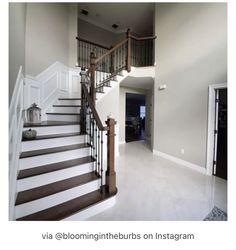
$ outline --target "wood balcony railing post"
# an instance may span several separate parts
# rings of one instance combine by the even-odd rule
[[[128,29],[126,34],[127,36],[128,41],[126,42],[128,42],[127,47],[127,57],[126,68],[129,73],[131,70],[131,36],[130,29]]]
[[[94,52],[91,52],[90,57],[90,67],[91,71],[90,76],[90,95],[94,105],[95,107],[96,99],[95,82],[95,78],[96,62],[96,58]]]
[[[107,162],[106,181],[106,189],[109,193],[113,193],[117,192],[116,183],[115,163],[115,127],[116,121],[112,118],[108,118],[106,122],[107,126],[108,126],[107,137]]]
[[[86,102],[84,93],[83,88],[83,84],[84,86],[87,82],[86,81],[86,74],[87,74],[85,70],[85,68],[81,68],[80,77],[81,75],[81,101],[80,118],[80,129],[82,134],[86,133]]]
[[[114,58],[115,60],[114,56],[114,52],[113,51],[110,55],[110,69],[109,69],[111,74],[115,71],[114,66]],[[110,47],[111,50],[113,47]]]

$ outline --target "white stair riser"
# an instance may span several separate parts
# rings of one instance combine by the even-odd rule
[[[57,126],[48,126],[36,127],[32,127],[24,128],[24,130],[28,130],[30,129],[35,130],[37,131],[37,135],[41,136],[42,135],[50,135],[64,133],[69,133],[80,132],[80,125],[78,124],[74,124],[76,125]]]
[[[15,214],[16,218],[22,217],[31,214],[51,207],[62,203],[81,196],[93,191],[99,189],[99,183],[100,185],[99,179],[94,181],[93,181],[77,187],[52,195],[33,201],[23,204],[16,206]]]
[[[80,111],[80,107],[53,107],[50,112],[61,113],[78,113],[79,115]]]
[[[20,170],[25,169],[31,168],[44,165],[72,159],[88,156],[90,153],[90,148],[81,148],[83,149],[78,149],[65,151],[56,153],[47,154],[36,156],[24,158],[20,159]]]
[[[60,121],[76,122],[78,121],[79,123],[79,115],[55,115],[47,114],[47,120]]]
[[[55,104],[62,105],[80,105],[81,104],[81,100],[57,100]]]
[[[107,199],[103,201],[98,203],[95,205],[88,207],[88,208],[81,211],[75,214],[64,219],[62,220],[65,221],[72,221],[81,220],[85,220],[92,216],[96,216],[95,215],[100,213],[110,208],[115,205],[116,201],[116,197],[114,196],[112,197]]]
[[[81,143],[85,143],[85,136],[83,135],[77,135],[79,136],[74,136],[57,138],[47,139],[37,140],[27,141],[23,141],[22,144],[21,152],[33,150],[35,150],[49,148],[60,146],[71,145]]]
[[[40,186],[66,179],[83,174],[91,172],[94,170],[94,163],[87,163],[87,164],[75,166],[70,168],[56,171],[39,175],[22,179],[18,180],[17,185],[17,192],[22,191]]]

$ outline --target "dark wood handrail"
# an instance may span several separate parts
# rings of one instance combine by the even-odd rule
[[[126,48],[126,52],[125,56],[123,53],[123,58],[126,58],[126,63],[125,67],[123,64],[123,68],[125,68],[129,73],[131,70],[131,64],[132,44],[131,43],[132,39],[139,41],[144,41],[153,40],[157,38],[156,36],[138,37],[135,36],[131,34],[130,29],[128,29],[126,34],[126,38],[121,41],[107,51],[98,58],[95,58],[95,56],[94,52],[91,52],[90,57],[90,66],[87,71],[86,73],[87,75],[90,79],[90,90],[89,94],[91,99],[91,101],[95,109],[96,97],[96,87],[97,83],[95,83],[96,79],[96,73],[95,72],[99,63],[104,59],[109,57],[111,63],[110,67],[108,64],[112,72],[112,65],[114,54],[113,52],[121,48],[125,44],[127,44]]]
[[[78,37],[76,37],[77,40],[92,44],[92,45],[96,46],[109,50],[110,48],[105,46],[91,41]]]
[[[117,44],[112,48],[101,56],[95,60],[95,62],[96,64],[104,58],[110,54],[118,48],[124,44],[129,40],[127,38],[123,40]]]
[[[94,105],[92,100],[88,92],[87,88],[83,83],[82,89],[86,99],[93,114],[93,116],[100,131],[107,131],[109,128],[107,126],[103,126],[99,116]]]
[[[133,35],[130,35],[130,39],[131,38],[138,41],[151,40],[153,40],[157,38],[157,36],[153,36],[141,37],[137,37]]]

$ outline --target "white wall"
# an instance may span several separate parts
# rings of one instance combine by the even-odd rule
[[[184,160],[204,167],[206,163],[207,120],[208,86],[212,84],[227,82],[227,5],[224,3],[162,3],[156,4],[155,23],[155,30],[157,36],[155,58],[157,63],[154,93],[155,97],[154,112],[155,116],[154,141],[154,149]],[[158,86],[162,84],[167,84],[167,89],[163,91],[158,91]],[[185,151],[184,155],[180,153],[182,147]]]
[[[25,69],[25,36],[26,14],[26,3],[9,3],[9,101],[10,103],[11,99],[15,85],[20,66],[22,66],[22,72],[24,75]]]
[[[27,3],[26,30],[26,74],[37,75],[55,62],[58,61],[68,66],[69,50],[69,29],[68,6],[62,3]]]

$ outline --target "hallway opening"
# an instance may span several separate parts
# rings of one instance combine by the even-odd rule
[[[145,95],[139,94],[130,93],[126,93],[126,109],[125,130],[125,138],[126,142],[138,141],[139,140],[144,140],[145,128],[146,110],[145,99]]]

